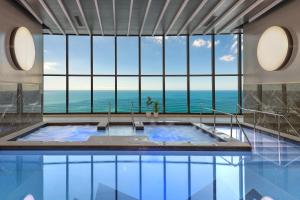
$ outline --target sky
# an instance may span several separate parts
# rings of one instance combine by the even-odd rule
[[[216,74],[237,74],[237,35],[215,35],[215,54]],[[44,74],[65,74],[66,70],[66,57],[65,36],[44,35]],[[165,39],[165,51],[166,75],[186,75],[187,53],[186,49],[187,43],[185,36],[167,36]],[[190,44],[190,73],[196,75],[211,74],[211,49],[212,45],[211,36],[189,36]],[[101,75],[114,75],[115,71],[115,50],[114,37],[108,37],[94,36],[93,41],[94,52],[93,56],[94,74]],[[69,36],[69,74],[90,74],[91,70],[90,55],[91,57],[89,36]],[[117,75],[137,75],[139,62],[138,57],[138,37],[117,37]],[[162,37],[157,36],[155,37],[141,37],[141,73],[144,75],[162,75]],[[216,90],[229,90],[237,88],[237,77],[216,77]],[[114,76],[110,77],[98,77],[94,79],[94,90],[110,90],[115,88]],[[191,77],[191,90],[211,90],[211,77]],[[90,90],[90,77],[70,77],[70,89],[75,90]],[[65,89],[65,77],[47,77],[45,80],[45,90],[61,90]],[[118,77],[118,90],[134,90],[138,89],[138,79],[135,77]],[[162,86],[162,77],[144,77],[142,80],[142,90],[161,90]],[[181,90],[186,89],[186,77],[168,77],[166,80],[166,89],[171,90]]]

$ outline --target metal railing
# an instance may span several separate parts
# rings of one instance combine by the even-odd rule
[[[17,105],[16,105],[17,101],[17,99],[20,99],[21,98],[21,94],[17,94],[19,95],[13,95],[11,98],[10,104],[4,104],[0,105],[0,122],[2,122],[8,113],[12,113],[11,112],[15,114],[17,113]],[[14,102],[15,102],[16,102],[15,104]]]
[[[110,134],[110,130],[111,116],[111,103],[109,103],[108,106],[107,121],[107,127],[106,128],[108,132],[108,136]]]
[[[209,110],[213,112],[213,128],[214,134],[216,131],[216,121],[217,113],[225,115],[230,116],[230,137],[233,138],[233,127],[234,121],[235,119],[235,124],[237,125],[241,132],[244,136],[245,137],[248,144],[251,145],[250,141],[241,124],[238,118],[237,114],[233,114],[221,111],[219,111],[215,109],[205,107],[201,107],[201,109]],[[200,123],[202,123],[203,122],[202,117],[202,113],[200,113]],[[237,139],[236,137],[235,139]]]
[[[282,163],[282,154],[286,154],[288,153],[284,151],[282,152],[280,139],[282,131],[281,132],[282,121],[280,120],[284,120],[289,127],[294,133],[295,134],[291,134],[288,132],[283,132],[297,137],[300,137],[299,133],[294,127],[286,116],[285,114],[272,112],[257,110],[252,109],[244,108],[239,105],[237,106],[243,111],[247,111],[242,113],[246,114],[249,113],[253,113],[253,119],[254,139],[254,148],[255,150],[256,141],[256,137],[255,139],[256,133],[257,122],[258,123],[257,119],[257,115],[259,114],[272,116],[275,118],[275,122],[273,122],[277,125],[275,126],[277,133],[277,142],[278,146],[277,148],[278,160],[278,164],[277,162],[270,159],[269,160],[270,161],[276,164],[281,167],[286,167],[290,165],[292,163],[299,160],[300,156],[298,156],[285,164],[286,163]],[[264,159],[268,160],[268,159],[265,155],[259,153],[259,152],[255,152]]]
[[[252,113],[253,113],[253,124],[254,132],[256,132],[257,120],[257,116],[258,112],[260,114],[274,116],[276,121],[275,123],[277,124],[277,128],[278,140],[281,136],[281,130],[280,132],[281,124],[281,120],[279,119],[284,119],[287,125],[293,130],[294,134],[291,135],[295,136],[300,137],[300,134],[298,132],[291,123],[285,115],[272,112],[261,111],[257,110],[244,108],[239,105],[237,105],[241,110],[246,111]]]
[[[108,108],[108,113],[107,117],[108,125],[111,121],[111,103],[109,103]]]
[[[4,120],[4,116],[5,117],[7,113],[10,113],[8,111],[12,108],[14,108],[14,105],[12,104],[8,104],[10,105],[4,105],[0,106],[5,108],[3,110],[1,107],[1,112],[0,121],[0,123],[3,118]]]
[[[133,104],[133,102],[131,102],[131,120],[133,128],[135,127],[134,118]]]
[[[262,110],[271,110],[277,112],[275,113],[283,114],[296,113],[300,113],[300,108],[296,107],[292,107],[288,106],[284,107],[273,106],[267,105],[261,105]]]

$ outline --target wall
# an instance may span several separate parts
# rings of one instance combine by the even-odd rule
[[[275,112],[279,112],[286,115],[295,127],[300,131],[300,75],[300,56],[298,48],[299,44],[300,28],[299,17],[300,19],[300,1],[290,0],[279,6],[257,21],[249,24],[244,27],[244,99],[244,107],[248,108]],[[284,69],[273,72],[268,72],[263,70],[258,63],[256,52],[258,41],[264,30],[273,25],[277,25],[285,27],[291,32],[293,39],[293,51],[291,59]],[[270,128],[277,129],[276,118],[265,115],[258,115],[256,121],[259,125]],[[291,131],[284,119],[280,128],[287,132]],[[246,122],[253,123],[254,117],[246,114]]]
[[[1,0],[0,5],[0,84],[0,136],[2,136],[38,122],[42,121],[42,108],[41,103],[42,96],[43,50],[43,43],[42,28],[40,24],[39,24],[14,1],[6,0]],[[21,26],[25,26],[30,30],[34,37],[34,41],[36,49],[36,58],[35,63],[32,69],[28,71],[24,71],[16,70],[10,58],[9,47],[9,41],[11,33],[13,29]]]
[[[299,72],[300,74],[300,66],[299,68],[300,60],[299,51],[298,51],[300,31],[300,25],[299,21],[300,15],[299,8],[300,10],[300,1],[293,0],[295,1],[289,1],[273,11],[268,15],[263,17],[259,20],[253,23],[249,24],[244,27],[244,64],[245,84],[257,84],[290,83],[299,83],[300,81]],[[292,58],[285,69],[279,71],[273,72],[269,72],[265,71],[259,66],[258,61],[256,55],[256,48],[260,37],[263,31],[269,27],[275,25],[277,25],[285,27],[291,31],[293,37],[294,47]]]

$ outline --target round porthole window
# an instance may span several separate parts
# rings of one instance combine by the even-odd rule
[[[286,65],[290,58],[292,53],[292,39],[290,33],[285,29],[279,26],[272,26],[264,31],[259,40],[257,48],[257,55],[258,61],[260,65],[264,70],[269,71],[275,71],[280,69]]]
[[[33,67],[35,59],[35,47],[33,37],[30,31],[25,27],[17,27],[13,32],[10,39],[10,51],[12,59],[16,67],[20,70],[28,71],[29,70]]]

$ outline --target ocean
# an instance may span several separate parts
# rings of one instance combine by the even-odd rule
[[[65,91],[53,90],[46,90],[44,93],[44,113],[66,113],[66,95]],[[78,90],[74,91],[69,91],[69,113],[82,113],[91,112],[91,98],[90,91],[84,90]],[[205,90],[193,91],[190,92],[190,109],[191,113],[211,113],[212,103],[212,91]],[[224,112],[235,113],[237,109],[238,97],[238,90],[216,90],[216,109]],[[187,91],[166,91],[166,113],[187,113],[188,111],[187,104]],[[114,91],[102,90],[95,90],[93,96],[93,112],[107,112],[109,109],[109,104],[111,104],[111,111],[115,112],[115,96]],[[134,112],[138,112],[138,98],[139,94],[138,91],[129,90],[131,91],[117,91],[118,98],[117,103],[117,111],[121,113],[124,112],[130,112],[131,108],[131,101],[133,104],[133,108]],[[141,108],[142,112],[147,111],[146,102],[147,97],[150,96],[155,101],[159,101],[159,109],[161,113],[163,111],[162,98],[162,91],[141,91]],[[151,111],[153,106],[150,107]]]

